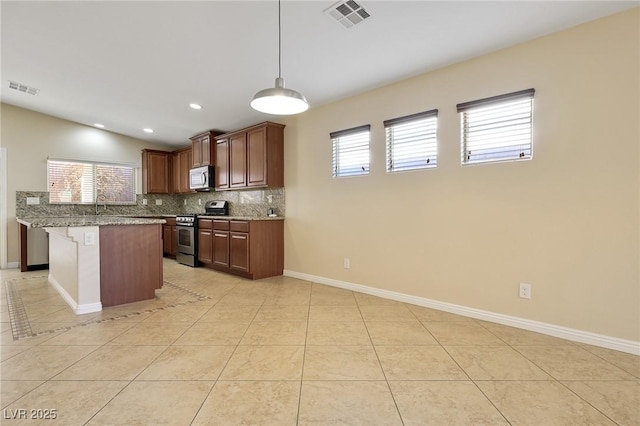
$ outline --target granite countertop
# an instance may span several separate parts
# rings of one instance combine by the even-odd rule
[[[114,225],[138,225],[161,224],[167,223],[164,219],[159,219],[132,217],[110,216],[70,216],[68,217],[27,217],[17,218],[18,222],[30,228],[59,227],[103,226]]]
[[[263,220],[284,220],[285,218],[281,216],[276,216],[272,217],[266,216],[218,216],[208,215],[198,215],[198,218],[224,220],[252,221]]]

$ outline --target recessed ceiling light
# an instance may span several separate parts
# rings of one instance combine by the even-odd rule
[[[147,133],[153,133],[154,131],[153,129],[149,128],[144,128],[143,131]]]
[[[197,110],[201,110],[202,108],[202,106],[198,104],[194,103],[190,103],[189,106],[193,109]]]
[[[95,123],[94,126],[99,128],[103,128],[105,127],[104,125],[99,123]]]

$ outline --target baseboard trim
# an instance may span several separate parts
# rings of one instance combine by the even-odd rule
[[[69,306],[73,309],[74,313],[78,315],[82,314],[98,312],[102,311],[102,306],[101,302],[99,302],[88,304],[78,304],[50,273],[48,276],[48,281],[56,290]]]
[[[577,342],[615,350],[640,356],[640,342],[608,336],[537,321],[492,312],[406,294],[333,279],[284,269],[283,275],[367,294],[429,308],[486,321],[505,325],[536,332]]]
[[[10,269],[15,268],[19,268],[19,262],[8,262],[7,264],[7,268]]]

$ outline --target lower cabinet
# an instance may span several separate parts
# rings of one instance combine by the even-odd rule
[[[198,219],[198,251],[197,256],[199,261],[203,264],[209,264],[213,263],[213,233],[212,220],[208,219]]]
[[[177,254],[177,233],[176,222],[175,218],[165,218],[166,222],[163,226],[163,255],[166,257],[170,257],[175,258]]]
[[[284,264],[284,224],[282,220],[254,220],[250,221],[207,219],[199,218],[199,231],[198,256],[205,267],[242,276],[251,279],[257,279],[282,275]],[[210,263],[202,260],[211,258]]]

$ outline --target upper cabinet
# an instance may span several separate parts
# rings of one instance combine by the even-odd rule
[[[169,194],[171,191],[172,178],[171,180],[172,152],[145,149],[142,152],[142,190],[143,194]]]
[[[173,152],[173,193],[187,193],[191,192],[189,185],[189,171],[192,166],[192,147],[187,147]]]
[[[268,187],[284,187],[284,125],[270,122],[265,122],[248,128],[222,135],[216,137],[216,163],[216,190]]]
[[[216,155],[216,148],[214,138],[220,133],[210,131],[191,137],[192,144],[192,167],[197,167],[211,165],[215,165]]]

